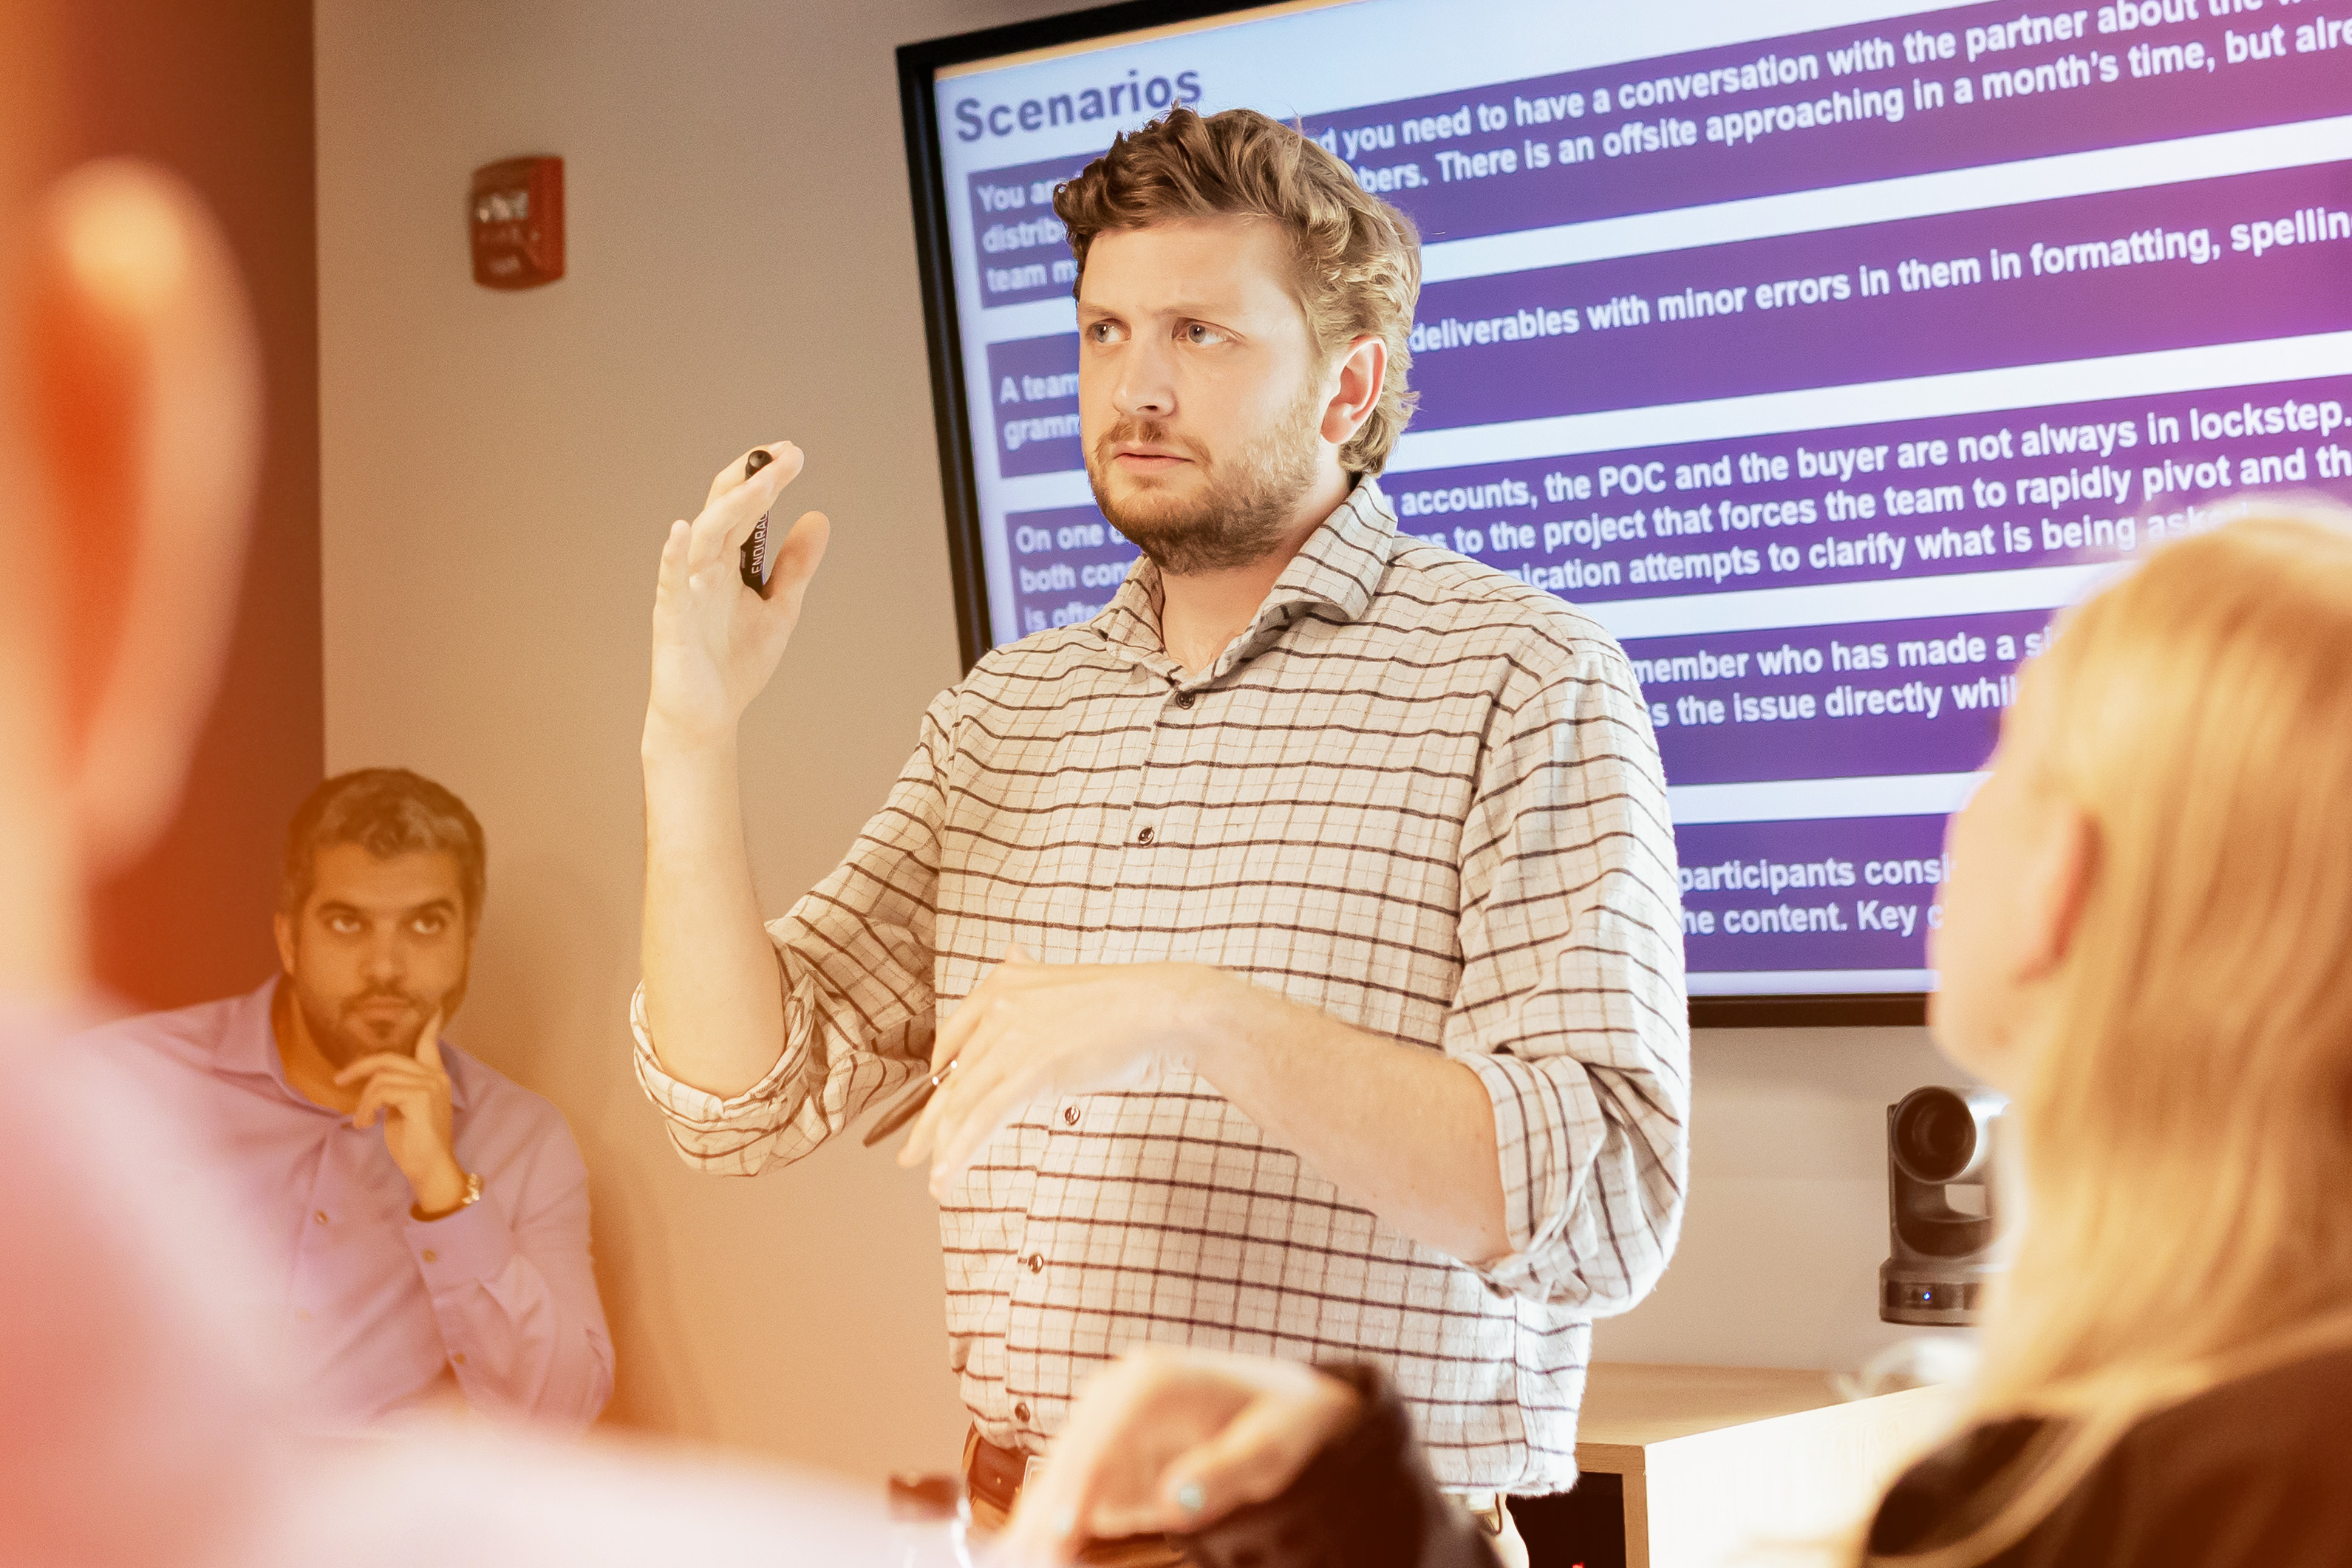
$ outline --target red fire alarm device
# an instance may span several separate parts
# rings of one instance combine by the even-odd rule
[[[560,156],[511,158],[480,167],[472,175],[469,212],[474,280],[492,289],[520,289],[551,282],[564,276],[563,162]]]

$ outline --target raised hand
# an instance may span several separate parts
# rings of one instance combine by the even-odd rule
[[[1245,1504],[1270,1500],[1286,1489],[1323,1447],[1347,1429],[1362,1405],[1352,1388],[1304,1364],[1211,1351],[1153,1346],[1133,1351],[1093,1377],[1055,1442],[1043,1474],[1024,1490],[1005,1538],[1006,1556],[1017,1563],[1068,1563],[1087,1541],[1202,1529]]]
[[[807,512],[780,538],[772,521],[769,547],[774,563],[768,598],[744,584],[740,572],[740,546],[804,464],[799,447],[783,441],[768,447],[774,460],[746,479],[744,457],[735,458],[713,479],[704,509],[693,521],[674,523],[663,547],[653,621],[653,669],[646,732],[648,746],[688,747],[730,740],[741,714],[769,680],[784,649],[829,537],[829,521],[821,512]]]
[[[442,1060],[438,1040],[441,1015],[437,1009],[421,1029],[412,1056],[385,1051],[355,1059],[334,1076],[337,1085],[362,1084],[361,1096],[351,1116],[353,1127],[365,1130],[383,1119],[387,1150],[412,1188],[417,1215],[435,1217],[458,1207],[464,1196],[467,1176],[455,1156],[450,1079]]]

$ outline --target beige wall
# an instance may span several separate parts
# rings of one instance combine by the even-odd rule
[[[625,1003],[634,980],[641,820],[635,758],[653,562],[667,522],[694,511],[712,469],[753,441],[790,435],[812,454],[796,494],[836,519],[835,544],[784,670],[747,723],[747,812],[762,891],[778,910],[837,858],[903,759],[925,701],[959,673],[891,49],[896,44],[1064,8],[1056,0],[871,0],[856,5],[761,0],[320,0],[317,36],[328,766],[405,763],[443,779],[474,804],[491,835],[492,893],[460,1041],[563,1107],[593,1173],[600,1272],[619,1352],[619,1420],[862,1474],[948,1462],[962,1422],[944,1363],[934,1213],[919,1181],[877,1154],[844,1147],[751,1184],[693,1176],[676,1161],[628,1071]],[[1716,1038],[1699,1046],[1697,1174],[1684,1256],[1654,1302],[1603,1333],[1605,1354],[1807,1365],[1850,1363],[1884,1338],[1870,1304],[1884,1235],[1879,1120],[1888,1097],[1940,1075],[1916,1031]],[[570,277],[515,297],[470,283],[462,224],[468,171],[526,152],[566,157]]]

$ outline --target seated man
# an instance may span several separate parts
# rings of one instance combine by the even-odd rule
[[[485,845],[479,823],[451,792],[406,770],[370,769],[327,780],[302,805],[290,826],[275,934],[285,973],[246,996],[119,1022],[85,1036],[85,1043],[166,1109],[250,1215],[283,1292],[281,1333],[325,1422],[357,1425],[458,1392],[475,1411],[584,1429],[610,1396],[613,1353],[591,1267],[586,1173],[565,1124],[552,1105],[441,1040],[438,1032],[462,1002],[485,889]]]

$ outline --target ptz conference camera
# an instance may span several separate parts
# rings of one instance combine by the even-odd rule
[[[2008,1101],[1993,1090],[1927,1087],[1913,1090],[1887,1110],[1891,1258],[1881,1267],[1880,1316],[1885,1321],[1913,1325],[1963,1326],[1975,1322],[1981,1288],[2007,1261],[1993,1168],[1996,1131]]]

